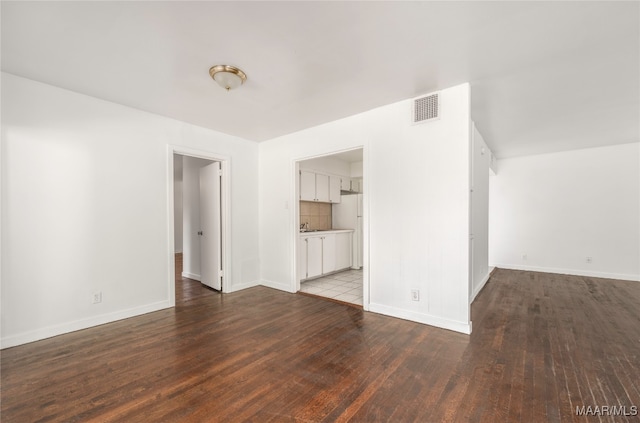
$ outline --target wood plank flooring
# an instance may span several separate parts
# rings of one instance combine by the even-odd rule
[[[628,415],[632,406],[640,406],[640,283],[517,271],[497,270],[472,306],[473,332],[470,336],[366,312],[350,306],[261,287],[222,295],[185,278],[177,284],[177,307],[1,351],[1,422],[288,422],[639,422],[638,416],[576,416],[576,406],[625,406]]]

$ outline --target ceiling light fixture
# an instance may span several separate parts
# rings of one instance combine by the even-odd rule
[[[228,65],[217,65],[210,68],[209,73],[212,78],[222,87],[228,91],[237,88],[245,82],[247,78],[246,74],[238,68]]]

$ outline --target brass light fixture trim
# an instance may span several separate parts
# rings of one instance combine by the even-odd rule
[[[247,80],[246,74],[240,69],[236,67],[228,65],[215,65],[209,69],[210,76],[222,87],[228,91],[241,85]]]

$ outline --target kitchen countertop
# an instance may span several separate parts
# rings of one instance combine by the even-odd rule
[[[352,229],[331,229],[329,230],[311,230],[303,232],[301,230],[300,235],[303,236],[310,236],[326,234],[345,233],[349,232],[353,232],[356,230]]]

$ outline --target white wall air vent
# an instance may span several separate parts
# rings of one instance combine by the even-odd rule
[[[422,123],[439,118],[440,107],[439,100],[439,93],[432,94],[414,99],[413,116],[413,123],[415,124]]]

